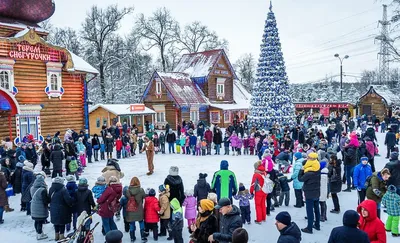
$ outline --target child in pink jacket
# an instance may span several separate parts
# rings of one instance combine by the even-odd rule
[[[233,153],[233,156],[237,155],[237,151],[236,151],[238,144],[238,139],[239,139],[235,132],[234,131],[228,140],[230,141]]]
[[[189,230],[190,228],[190,226],[196,223],[196,213],[197,201],[195,197],[193,196],[194,192],[193,190],[187,190],[185,193],[186,198],[185,199],[182,205],[184,208],[185,206],[185,218],[187,219]]]
[[[256,143],[255,136],[254,138],[254,133],[253,133],[250,135],[249,142],[250,155],[254,155],[254,150]]]
[[[241,155],[242,145],[243,147],[243,141],[240,134],[239,136],[238,134],[238,141],[236,149],[237,153],[237,155]]]

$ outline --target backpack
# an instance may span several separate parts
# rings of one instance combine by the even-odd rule
[[[68,167],[71,173],[73,173],[77,172],[79,167],[77,161],[75,160],[71,160],[69,164],[68,163]]]
[[[265,176],[264,179],[264,184],[262,188],[263,192],[267,194],[271,193],[273,191],[274,185],[273,181],[270,178],[269,180],[269,176]]]
[[[371,184],[371,178],[374,176],[372,175],[371,175],[367,177],[365,182],[364,187],[366,190]]]
[[[135,198],[134,196],[130,196],[126,206],[126,211],[129,212],[136,212],[138,209],[138,203],[137,203]]]

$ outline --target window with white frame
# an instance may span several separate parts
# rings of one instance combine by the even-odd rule
[[[38,130],[37,117],[35,116],[23,116],[19,118],[20,126],[20,142],[27,133],[32,134],[34,138],[38,138]]]
[[[56,74],[51,74],[51,78],[50,76],[51,82],[51,90],[58,90],[58,78]]]
[[[224,97],[225,95],[225,80],[227,79],[223,78],[217,78],[216,83],[216,93],[217,97]]]
[[[197,123],[199,120],[199,109],[197,108],[191,108],[190,111],[190,119],[193,123]]]
[[[214,111],[210,112],[210,119],[211,123],[219,123],[220,121],[220,115],[219,111]]]
[[[157,81],[156,84],[156,94],[161,94],[162,92],[162,86],[160,81]]]
[[[50,97],[60,97],[64,94],[64,89],[62,87],[62,71],[61,69],[63,65],[62,63],[49,62],[45,65],[47,65],[47,86],[45,90],[46,94]]]
[[[9,59],[0,58],[0,87],[7,90],[11,92],[15,95],[18,91],[16,87],[14,87],[14,76],[13,67],[14,69],[15,60]]]
[[[161,123],[165,122],[165,113],[164,111],[162,112],[157,112],[156,117],[156,121],[157,123]]]
[[[10,90],[10,71],[0,71],[0,86],[5,89],[8,90]]]

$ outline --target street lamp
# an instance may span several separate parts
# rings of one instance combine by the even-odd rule
[[[340,98],[341,102],[343,101],[342,96],[343,89],[342,85],[343,77],[343,70],[342,66],[343,62],[344,59],[348,59],[350,57],[347,55],[345,55],[344,58],[342,58],[338,55],[340,54],[335,54],[334,57],[338,58],[340,61]]]

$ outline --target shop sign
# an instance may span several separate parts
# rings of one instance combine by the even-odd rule
[[[131,112],[140,111],[144,111],[145,109],[145,105],[143,104],[133,104],[131,105],[130,106],[130,110]]]
[[[26,44],[15,44],[16,50],[13,50],[9,52],[9,56],[12,58],[19,59],[41,60],[42,61],[51,61],[51,55],[44,53],[41,52],[40,46],[36,45],[35,46]]]

